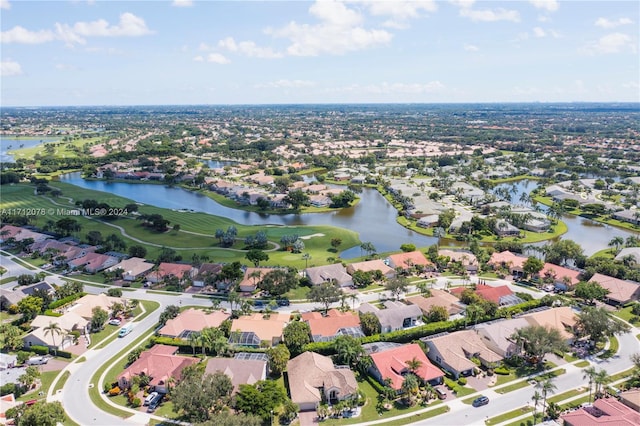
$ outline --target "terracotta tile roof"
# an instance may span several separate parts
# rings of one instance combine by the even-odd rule
[[[566,426],[596,426],[600,425],[617,426],[636,426],[640,424],[640,413],[626,406],[613,398],[602,398],[595,401],[592,407],[585,407],[561,416]]]
[[[418,251],[413,251],[411,252],[407,252],[395,254],[389,256],[390,266],[394,267],[407,268],[411,267],[413,265],[417,265],[428,266],[433,264],[426,258],[422,252]]]
[[[536,325],[558,329],[564,338],[569,339],[573,337],[573,334],[567,331],[566,328],[571,328],[575,327],[577,320],[577,316],[570,307],[559,307],[555,308],[549,309],[529,314],[526,314],[521,317],[524,318],[532,325]]]
[[[510,264],[512,268],[522,268],[523,264],[528,258],[523,256],[515,254],[509,251],[504,251],[502,252],[494,252],[491,256],[488,262],[489,265],[494,265],[499,266],[503,264],[507,265]]]
[[[509,289],[509,287],[505,285],[495,287],[481,284],[477,284],[475,292],[477,294],[486,300],[499,304],[502,297],[511,295],[515,294]]]
[[[93,315],[93,310],[95,307],[99,307],[108,312],[113,303],[121,303],[125,304],[126,300],[122,298],[108,296],[102,292],[101,294],[95,295],[88,294],[77,300],[72,307],[67,309],[82,317],[90,320]]]
[[[416,296],[409,297],[404,300],[408,303],[419,306],[424,314],[428,313],[433,306],[441,306],[445,308],[450,315],[454,315],[463,311],[464,309],[463,305],[459,302],[458,298],[448,292],[432,288],[430,297]]]
[[[168,320],[164,327],[160,329],[159,334],[165,336],[178,337],[185,331],[200,331],[205,328],[214,327],[219,327],[222,322],[230,317],[230,314],[223,311],[215,311],[211,313],[207,313],[203,310],[191,308],[180,313],[176,318]]]
[[[253,332],[262,341],[266,340],[272,342],[274,338],[281,338],[284,328],[289,321],[290,315],[281,313],[274,313],[270,314],[269,318],[264,318],[263,314],[257,313],[249,316],[242,316],[238,319],[234,319],[232,323],[231,332],[241,331],[242,332]]]
[[[319,312],[313,312],[303,313],[301,316],[302,320],[308,323],[313,336],[319,336],[328,337],[335,336],[339,329],[350,327],[360,327],[360,319],[358,315],[352,312],[342,312],[335,309],[332,309],[327,312],[327,316],[325,317]]]
[[[266,368],[267,362],[263,360],[246,360],[231,358],[210,358],[207,363],[205,370],[205,374],[212,374],[219,370],[230,378],[234,387],[234,393],[237,392],[239,385],[244,384],[253,384],[266,378]]]
[[[347,273],[353,274],[354,271],[371,272],[378,270],[380,270],[383,275],[386,275],[394,272],[393,268],[392,268],[387,265],[380,259],[375,259],[377,260],[373,260],[362,262],[358,262],[347,265]]]
[[[404,380],[404,374],[409,373],[409,368],[406,362],[414,359],[418,360],[423,364],[416,370],[416,375],[424,381],[430,381],[440,377],[444,377],[444,373],[430,362],[418,344],[410,344],[376,353],[370,355],[383,380],[388,378],[391,379],[391,387],[396,390],[400,389]]]
[[[192,271],[192,266],[188,264],[184,264],[168,263],[162,262],[164,263],[160,263],[158,270],[158,275],[161,277],[166,277],[172,275],[181,279],[183,278],[183,273]]]
[[[354,394],[357,391],[358,387],[354,374],[349,368],[336,368],[330,358],[313,352],[304,352],[304,353],[288,361],[287,366],[289,381],[289,388],[292,401],[297,404],[312,403],[318,403],[322,400],[320,389],[323,388],[328,391],[333,388],[337,388],[339,399],[343,399],[347,396]]]
[[[545,263],[544,268],[540,271],[539,276],[545,276],[545,275],[553,277],[557,280],[562,281],[566,277],[570,279],[571,285],[575,285],[580,281],[578,277],[581,272],[549,263]]]
[[[633,299],[638,299],[640,292],[640,283],[622,280],[602,274],[596,273],[589,281],[597,283],[609,291],[606,297],[611,300],[621,303],[625,303]]]
[[[151,350],[142,352],[139,358],[118,376],[118,382],[122,378],[129,382],[132,377],[136,375],[144,374],[152,378],[150,385],[155,386],[164,386],[170,376],[179,381],[183,369],[190,365],[198,363],[200,359],[191,357],[187,357],[172,355],[177,351],[177,347],[162,345],[155,345]]]

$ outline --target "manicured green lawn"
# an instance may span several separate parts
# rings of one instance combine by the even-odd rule
[[[24,394],[17,398],[18,401],[27,401],[33,399],[40,399],[39,393],[42,392],[46,396],[47,392],[53,381],[60,371],[59,370],[55,371],[49,371],[41,373],[40,379],[42,386],[35,390]]]
[[[534,409],[529,406],[524,406],[519,408],[497,416],[491,418],[487,420],[485,420],[485,424],[489,426],[501,423],[513,418],[518,417],[532,411]]]
[[[580,360],[582,361],[577,362],[574,364],[573,365],[580,368],[584,368],[589,366],[590,364],[589,362],[585,360]]]
[[[563,393],[552,396],[547,398],[548,403],[549,402],[555,402],[555,403],[574,397],[579,395],[585,393],[584,389],[580,390],[576,389],[572,389]],[[587,392],[588,394],[588,389]]]
[[[613,312],[613,316],[614,315],[630,323],[632,318],[637,317],[631,312],[632,306],[627,306],[629,307],[622,308],[617,310]]]
[[[100,331],[96,333],[91,333],[89,336],[91,340],[91,345],[88,347],[92,348],[96,347],[105,339],[110,335],[118,330],[121,327],[108,324],[106,324],[104,328]]]
[[[619,344],[618,340],[615,336],[611,336],[609,339],[609,348],[600,355],[599,358],[603,359],[607,359],[612,357],[618,352],[619,348]]]
[[[515,374],[515,373],[511,372],[510,374],[506,375],[495,375],[497,376],[496,383],[490,387],[494,387],[502,385],[517,379],[518,378]]]
[[[529,383],[525,380],[521,380],[523,381],[519,381],[512,384],[499,389],[494,390],[500,394],[504,394],[509,392],[529,386]]]
[[[547,379],[548,378],[552,378],[566,373],[566,369],[563,368],[552,371],[546,373],[535,377],[534,380],[540,382]]]
[[[447,406],[442,406],[428,411],[424,413],[416,414],[407,418],[392,421],[383,423],[386,425],[397,426],[413,423],[431,418],[449,412],[450,408]],[[433,424],[437,424],[436,420]]]
[[[58,381],[53,391],[54,395],[58,390],[63,389],[64,385],[70,376],[70,372],[69,371],[65,371],[62,376]]]

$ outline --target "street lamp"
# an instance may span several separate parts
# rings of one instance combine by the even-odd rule
[[[270,410],[270,425],[273,425],[273,410]]]

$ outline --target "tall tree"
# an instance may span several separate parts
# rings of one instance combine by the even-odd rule
[[[385,289],[391,293],[394,299],[399,299],[400,294],[408,292],[409,286],[409,282],[406,277],[396,276],[396,277],[389,279],[385,285]]]
[[[536,325],[532,325],[517,330],[511,337],[523,350],[525,354],[537,364],[541,364],[544,360],[546,354],[556,350],[563,351],[566,349],[566,344],[564,339],[558,330],[554,328],[549,328]]]
[[[250,249],[245,255],[246,258],[253,263],[255,267],[258,267],[261,261],[266,261],[270,260],[268,254],[261,250],[257,249]]]
[[[43,327],[44,334],[45,336],[50,335],[51,335],[53,342],[54,349],[54,353],[57,357],[57,348],[58,348],[55,341],[55,337],[60,335],[64,333],[64,332],[58,323],[50,321],[48,326]]]
[[[290,358],[290,352],[285,345],[280,344],[267,350],[267,355],[269,359],[269,364],[271,372],[276,376],[281,375],[286,368],[288,362]]]
[[[229,376],[219,371],[213,374],[204,374],[203,366],[197,364],[188,367],[183,370],[182,381],[172,390],[173,412],[182,412],[185,418],[192,422],[200,422],[209,420],[215,415],[225,410],[230,401],[231,394],[233,390],[233,385]]]
[[[543,399],[543,404],[542,413],[545,413],[546,409],[546,403],[547,397],[549,393],[553,393],[558,388],[553,382],[553,378],[550,377],[541,381],[536,384],[536,388],[541,390],[542,395]]]
[[[605,308],[599,307],[585,307],[578,316],[578,320],[576,325],[578,336],[585,336],[597,343],[617,334],[621,334],[629,331],[630,327],[626,324],[613,318],[609,312]]]
[[[310,335],[310,327],[305,321],[292,321],[284,328],[283,335],[283,339],[292,356],[296,356],[301,353],[302,353],[304,345],[308,344],[311,340]]]
[[[597,373],[597,371],[595,367],[594,366],[590,366],[590,367],[583,369],[583,379],[588,379],[589,391],[589,401],[587,402],[591,403],[591,398],[593,385],[595,377]]]
[[[330,305],[335,302],[339,301],[342,290],[340,289],[334,284],[330,282],[325,282],[318,285],[312,287],[308,295],[309,299],[317,303],[321,303],[324,307],[325,314],[328,310]]]

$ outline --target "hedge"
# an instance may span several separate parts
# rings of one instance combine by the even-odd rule
[[[72,353],[62,350],[56,350],[58,351],[50,350],[49,354],[54,354],[57,356],[70,359],[72,357]]]
[[[509,375],[511,371],[509,369],[502,367],[498,367],[494,369],[494,373],[500,375]]]
[[[39,355],[45,355],[49,354],[49,348],[46,346],[37,345],[33,345],[26,349],[28,349],[33,352],[34,352]]]
[[[65,305],[82,297],[88,294],[84,292],[80,292],[75,294],[55,301],[49,304],[49,309],[52,310]]]
[[[44,315],[46,316],[59,317],[63,315],[64,314],[58,313],[56,312],[51,309],[48,309],[44,311]]]
[[[452,332],[464,329],[466,322],[464,318],[451,321],[445,321],[430,323],[420,326],[404,330],[400,330],[388,333],[377,334],[357,339],[360,344],[373,343],[382,341],[400,343],[408,343],[418,340],[423,337],[445,332]],[[494,317],[487,317],[477,322],[482,322],[491,321],[500,318],[506,318],[541,306],[546,304],[540,299],[535,299],[514,306],[499,308]],[[303,351],[310,351],[325,355],[331,355],[335,354],[332,342],[313,342],[303,346]]]
[[[364,374],[364,376],[369,383],[379,395],[384,393],[384,386],[378,382],[375,378],[368,374]]]

